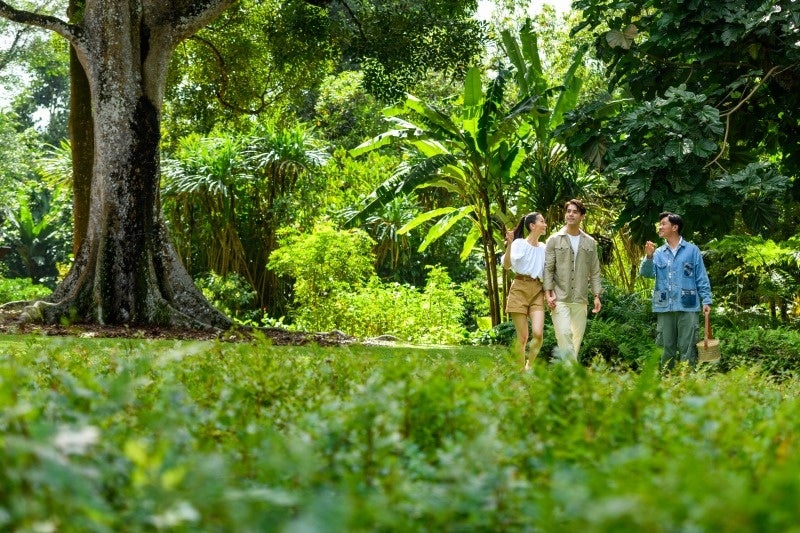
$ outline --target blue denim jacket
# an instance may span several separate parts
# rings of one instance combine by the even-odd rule
[[[667,312],[671,311],[692,312],[699,312],[702,305],[710,305],[712,301],[710,283],[698,246],[681,239],[678,248],[677,254],[674,254],[666,243],[655,250],[652,260],[646,258],[641,262],[640,273],[643,277],[655,278],[655,286],[652,298],[652,312]]]

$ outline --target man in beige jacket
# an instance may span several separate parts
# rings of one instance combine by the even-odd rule
[[[599,258],[596,241],[580,229],[587,210],[580,200],[572,199],[565,203],[565,226],[547,240],[543,286],[551,313],[558,347],[558,356],[565,361],[576,362],[587,323],[588,293],[590,285],[594,298],[593,313],[598,313],[602,306],[600,297],[602,293]]]

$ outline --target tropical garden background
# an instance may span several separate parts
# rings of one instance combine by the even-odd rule
[[[20,530],[247,530],[267,528],[305,530],[441,529],[650,530],[786,529],[797,523],[796,400],[800,367],[800,181],[800,43],[800,8],[794,1],[580,0],[557,8],[512,0],[241,1],[180,46],[171,61],[161,129],[161,208],[177,252],[197,286],[214,306],[242,326],[315,332],[340,331],[356,339],[394,339],[397,346],[278,349],[262,338],[249,344],[152,344],[134,337],[121,342],[8,336],[0,344],[0,525]],[[65,40],[0,18],[0,247],[0,303],[47,298],[75,262],[77,227],[76,139],[83,131],[70,112],[75,80]],[[498,266],[504,231],[530,210],[544,212],[551,232],[561,227],[564,200],[581,197],[589,208],[585,229],[601,244],[605,291],[603,311],[589,322],[578,369],[542,364],[522,375],[507,354],[514,330],[502,308],[510,276]],[[713,331],[722,341],[722,360],[693,372],[659,377],[648,282],[636,276],[645,240],[655,238],[655,220],[662,209],[683,214],[686,237],[702,248],[714,292]],[[13,6],[73,17],[86,3],[76,0],[17,1]],[[543,354],[555,345],[548,321]]]
[[[497,264],[504,230],[532,209],[546,213],[551,232],[560,227],[563,201],[579,196],[590,206],[585,228],[602,244],[604,275],[612,304],[598,320],[628,322],[626,313],[637,313],[649,287],[635,275],[644,239],[654,238],[654,220],[662,209],[681,213],[687,221],[686,236],[706,251],[721,326],[745,317],[779,327],[792,326],[798,307],[796,119],[793,114],[797,46],[793,39],[797,14],[793,4],[731,7],[726,1],[684,9],[684,4],[577,2],[572,9],[537,8],[524,2],[480,3],[454,1],[441,3],[365,4],[348,15],[345,2],[241,3],[183,45],[174,59],[165,103],[162,149],[162,206],[176,248],[196,283],[219,309],[242,324],[322,331],[336,329],[360,338],[388,334],[407,341],[455,344],[509,340],[502,300],[510,278]],[[6,44],[0,64],[6,90],[1,118],[2,243],[12,249],[1,265],[9,299],[47,294],[70,267],[74,249],[69,122],[70,76],[68,47],[62,38],[6,22],[3,26]],[[49,2],[44,7],[61,14],[64,2]]]

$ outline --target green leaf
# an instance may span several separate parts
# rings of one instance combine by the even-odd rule
[[[452,214],[443,216],[439,221],[430,228],[425,238],[418,248],[419,253],[425,251],[429,245],[443,236],[459,221],[474,211],[473,206],[466,206],[457,210]]]
[[[379,135],[355,147],[348,152],[351,157],[356,158],[366,153],[391,144],[399,140],[407,137],[407,130],[390,130]]]
[[[559,95],[550,118],[550,128],[554,128],[560,125],[563,121],[564,114],[574,109],[577,105],[580,93],[583,83],[582,79],[576,75],[577,69],[582,66],[585,53],[587,49],[585,45],[577,50],[570,66],[564,78],[564,88]]]
[[[448,150],[438,141],[427,139],[423,139],[421,140],[417,140],[410,143],[413,146],[422,154],[427,157],[438,155],[449,154]]]
[[[533,93],[527,93],[528,95],[533,94],[543,94],[547,86],[538,47],[538,39],[536,34],[532,28],[532,21],[527,19],[520,32],[520,38],[522,45],[523,56],[527,62],[526,76],[528,80],[528,84],[533,87]]]
[[[523,56],[522,51],[517,41],[508,29],[501,31],[501,37],[507,56],[514,67],[515,79],[520,91],[524,95],[531,94],[531,88],[528,82],[526,75],[527,68]]]
[[[474,248],[476,244],[481,238],[481,234],[479,229],[477,225],[473,224],[463,244],[462,249],[460,256],[460,260],[463,262],[468,258]]]
[[[414,112],[432,125],[442,130],[450,135],[454,135],[458,133],[459,129],[450,117],[441,111],[431,106],[424,103],[416,97],[409,95],[405,102],[405,106],[410,110]]]
[[[481,72],[477,67],[472,67],[468,70],[464,84],[464,107],[470,107],[479,106],[483,104],[484,99],[483,94]]]
[[[429,211],[418,215],[412,220],[397,230],[398,234],[404,234],[424,223],[432,219],[451,213],[457,209],[454,207],[446,207]]]
[[[394,174],[380,185],[369,195],[365,198],[362,209],[345,221],[345,227],[354,227],[363,222],[364,219],[383,205],[390,203],[395,197],[412,192],[417,187],[428,182],[438,179],[438,172],[442,167],[452,164],[457,160],[451,155],[443,154],[431,157],[409,166],[401,165]]]

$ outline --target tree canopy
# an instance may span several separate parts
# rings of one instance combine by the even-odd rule
[[[755,232],[777,223],[776,204],[788,179],[800,169],[799,119],[798,114],[800,49],[796,46],[800,7],[793,1],[710,0],[625,2],[614,0],[576,0],[574,7],[583,11],[584,21],[575,31],[589,29],[596,33],[596,53],[607,65],[610,89],[620,90],[634,99],[637,108],[600,128],[597,122],[587,121],[582,124],[600,133],[581,138],[585,148],[593,142],[609,143],[605,162],[615,162],[613,170],[622,171],[622,184],[629,200],[621,221],[632,222],[644,233],[658,210],[666,207],[686,213],[693,227],[719,231],[731,230],[733,218],[726,213],[739,211]],[[733,193],[731,174],[746,175],[747,184],[732,195],[718,196],[720,186]],[[758,191],[765,165],[771,186]],[[646,145],[649,154],[637,154]]]
[[[241,0],[218,19],[179,47],[173,60],[168,96],[167,120],[176,120],[179,132],[196,131],[207,134],[220,119],[235,123],[255,114],[289,115],[311,118],[317,90],[326,76],[349,70],[361,70],[364,86],[369,93],[385,100],[397,98],[432,71],[460,77],[483,51],[486,38],[481,24],[473,16],[478,3],[474,0],[444,0],[400,1],[372,0],[364,2],[292,0],[285,2],[274,0]]]

